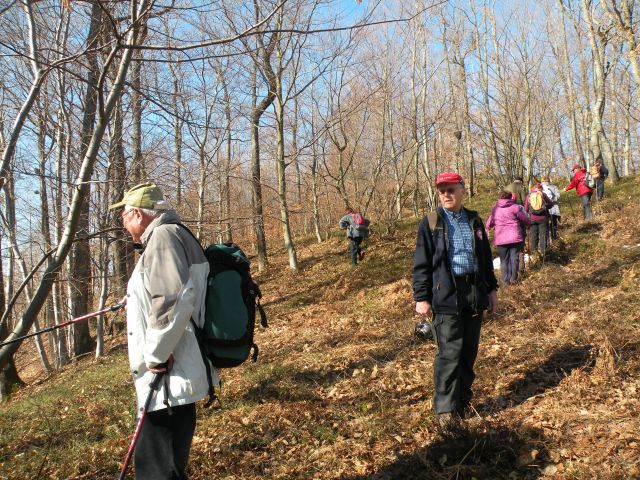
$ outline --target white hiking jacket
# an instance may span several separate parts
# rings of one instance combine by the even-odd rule
[[[141,238],[144,250],[128,283],[127,292],[127,322],[129,361],[135,385],[139,411],[148,396],[150,383],[154,374],[148,369],[166,361],[172,353],[175,360],[172,370],[167,374],[153,398],[148,411],[153,411],[165,408],[165,381],[167,386],[170,406],[193,403],[204,398],[208,393],[208,383],[204,364],[190,319],[194,319],[200,328],[204,322],[204,306],[209,265],[200,246],[185,228],[172,224],[180,219],[174,211],[168,210],[152,221]],[[217,372],[212,368],[213,382],[218,383]]]
[[[553,202],[553,206],[549,210],[550,215],[561,216],[560,208],[558,203],[560,199],[560,193],[558,187],[547,182],[542,182],[541,184],[543,192]]]

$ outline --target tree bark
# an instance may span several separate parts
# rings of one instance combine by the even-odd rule
[[[605,60],[606,48],[609,41],[608,33],[599,29],[597,33],[589,0],[581,0],[582,9],[587,27],[592,56],[594,101],[591,106],[591,120],[590,143],[593,154],[592,163],[601,158],[604,164],[610,167],[611,173],[610,177],[612,182],[616,183],[617,177],[613,163],[613,154],[611,146],[604,129],[604,116],[606,104],[606,79],[609,72],[609,66]]]
[[[0,403],[7,402],[14,387],[25,385],[18,375],[18,374],[13,357],[11,357],[9,361],[0,369]],[[0,262],[0,312],[4,312],[6,307],[3,262]],[[9,333],[9,329],[6,322],[0,322],[0,342],[4,341],[7,337]],[[2,249],[2,244],[0,241],[0,254]]]
[[[266,47],[262,35],[257,35],[258,48],[257,57],[254,61],[252,73],[252,92],[251,127],[251,145],[252,153],[251,166],[252,188],[252,202],[254,225],[259,271],[264,271],[268,264],[266,239],[264,223],[263,202],[261,179],[260,136],[259,137],[260,120],[265,111],[275,100],[276,94],[272,87],[276,83],[269,77],[267,82],[268,90],[265,96],[258,100],[258,88],[257,84],[258,68],[270,67],[273,51],[277,42],[277,34],[274,33]],[[258,17],[258,11],[256,11],[256,20]],[[264,74],[269,75],[268,69]]]

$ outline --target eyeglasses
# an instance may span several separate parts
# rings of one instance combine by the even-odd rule
[[[124,210],[121,215],[122,220],[124,220],[126,216],[130,213],[134,211],[134,209],[130,209],[128,210]]]
[[[455,187],[448,187],[450,188],[442,189],[438,189],[438,193],[441,195],[450,194],[454,194],[456,190]]]

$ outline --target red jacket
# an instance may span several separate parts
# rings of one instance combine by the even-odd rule
[[[570,183],[565,187],[565,191],[572,190],[570,189],[576,188],[577,194],[581,196],[592,192],[592,189],[588,188],[584,183],[584,181],[586,174],[586,168],[582,168],[576,171]]]

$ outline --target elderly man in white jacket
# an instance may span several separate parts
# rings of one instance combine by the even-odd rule
[[[123,225],[141,250],[141,254],[127,287],[127,325],[130,368],[134,380],[139,408],[149,393],[149,385],[155,373],[166,372],[161,387],[154,396],[145,419],[135,452],[135,471],[137,480],[185,479],[189,453],[196,424],[195,402],[207,396],[209,387],[206,370],[190,319],[202,328],[204,321],[204,304],[209,265],[199,244],[186,229],[179,225],[180,220],[175,211],[171,210],[160,189],[152,183],[144,183],[131,188],[121,201],[110,206],[110,209],[123,208],[121,215]]]
[[[541,184],[543,192],[553,203],[553,205],[549,210],[550,218],[549,216],[550,224],[550,235],[552,240],[556,240],[557,238],[558,225],[560,221],[561,216],[559,203],[560,197],[560,193],[558,187],[550,183],[550,178],[547,176],[543,176],[541,180]]]

